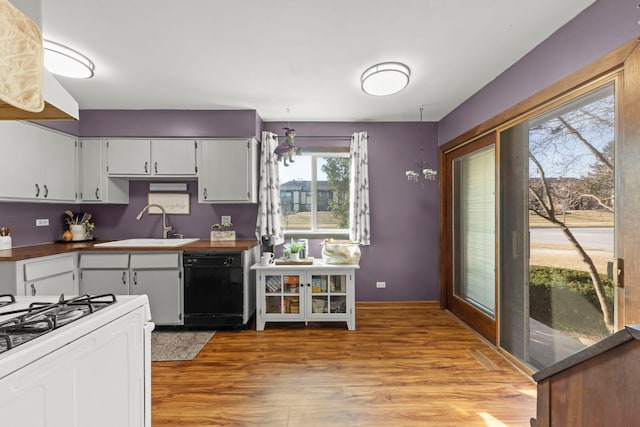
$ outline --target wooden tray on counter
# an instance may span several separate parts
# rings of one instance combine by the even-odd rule
[[[284,259],[276,259],[275,262],[276,265],[313,265],[314,261],[314,258],[308,258],[303,260],[297,261],[292,261]]]

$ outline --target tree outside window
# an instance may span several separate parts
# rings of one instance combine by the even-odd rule
[[[280,186],[282,222],[286,231],[302,231],[315,232],[332,231],[347,231],[349,226],[349,158],[343,153],[322,153],[322,155],[303,155],[295,157],[295,162],[286,167],[280,167]]]

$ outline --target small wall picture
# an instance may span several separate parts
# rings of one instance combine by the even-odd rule
[[[153,193],[148,193],[148,204],[157,204],[163,206],[167,214],[175,214],[190,215],[190,193],[159,193],[155,192]],[[148,211],[149,214],[162,214],[161,210],[156,207],[150,207]]]

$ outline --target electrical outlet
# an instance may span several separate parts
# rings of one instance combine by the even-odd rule
[[[386,282],[376,282],[376,288],[386,288]]]
[[[231,218],[231,216],[221,216],[221,224],[230,224],[232,223]]]
[[[37,227],[44,226],[49,226],[49,219],[36,219],[36,225]]]

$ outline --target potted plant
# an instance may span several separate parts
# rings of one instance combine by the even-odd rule
[[[232,230],[226,230],[234,224],[230,223],[232,222],[222,223],[223,224],[218,223],[211,226],[210,241],[232,241],[236,240],[236,232]]]
[[[304,243],[300,242],[297,242],[292,238],[290,243],[284,245],[284,253],[287,254],[290,261],[300,261],[300,251],[304,249],[305,247]]]

